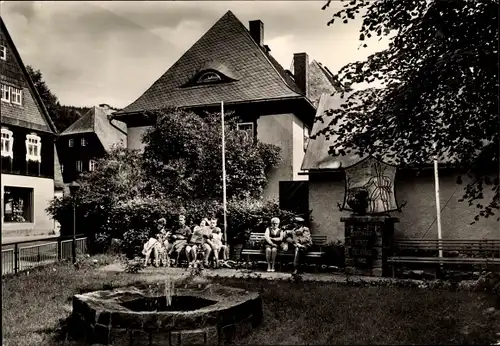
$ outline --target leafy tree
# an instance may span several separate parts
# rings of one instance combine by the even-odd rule
[[[156,119],[155,125],[144,134],[145,147],[144,158],[147,172],[156,182],[160,182],[151,191],[171,198],[190,199],[220,199],[222,195],[222,133],[220,118],[220,114],[206,114],[201,116],[191,112],[182,110],[166,110],[166,111],[151,113],[150,116]],[[280,159],[278,146],[263,144],[256,140],[248,139],[243,131],[237,130],[235,119],[226,121],[225,132],[226,158],[226,174],[227,194],[228,198],[251,196],[256,197],[260,195],[267,183],[266,171],[269,167],[277,165]]]
[[[43,75],[41,71],[33,69],[31,65],[27,65],[26,68],[29,75],[49,114],[57,129],[60,130],[59,124],[57,122],[59,115],[59,109],[60,105],[57,96],[53,93],[51,91],[43,79]]]
[[[43,73],[39,70],[35,70],[32,66],[28,65],[26,67],[29,75],[48,112],[58,131],[61,132],[67,128],[87,112],[91,108],[85,107],[81,107],[65,106],[60,104],[56,95],[52,92],[43,79]]]
[[[78,213],[77,217],[80,221],[76,227],[80,229],[107,232],[116,229],[112,217],[114,208],[121,203],[142,196],[142,191],[144,176],[141,156],[137,151],[133,151],[119,147],[114,147],[104,157],[97,160],[95,170],[83,173],[78,182],[81,188],[72,196],[66,196],[62,198],[55,198],[48,207],[47,212],[61,224],[61,233],[72,232],[72,203],[76,202]]]
[[[58,127],[59,131],[63,131],[76,121],[82,116],[86,114],[91,108],[85,107],[77,107],[71,106],[61,105],[58,110],[58,115],[55,121],[57,127]]]
[[[346,107],[326,112],[330,117],[322,117],[330,124],[317,135],[339,136],[331,152],[338,155],[350,154],[383,156],[395,163],[420,167],[431,164],[434,154],[442,161],[468,169],[469,180],[463,197],[472,205],[478,202],[479,214],[475,217],[493,215],[493,209],[499,209],[500,193],[498,175],[499,126],[498,101],[498,0],[420,0],[404,1],[382,0],[352,0],[334,14],[328,25],[333,24],[337,18],[346,24],[357,17],[363,16],[359,38],[365,48],[370,37],[391,36],[389,48],[369,56],[366,61],[360,61],[348,64],[339,70],[337,77],[342,84],[378,81],[383,87],[369,88],[346,95]],[[492,189],[492,199],[485,205],[479,202],[484,196],[484,188]],[[329,0],[322,9],[329,7]],[[349,118],[349,122],[340,121]]]

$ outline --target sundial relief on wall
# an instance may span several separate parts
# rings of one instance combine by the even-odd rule
[[[350,167],[345,169],[346,179],[346,192],[343,209],[359,212],[359,208],[360,198],[366,200],[365,204],[361,205],[361,210],[364,209],[367,214],[379,214],[397,210],[399,209],[395,197],[394,184],[396,171],[396,167],[382,162],[372,157],[369,157]]]

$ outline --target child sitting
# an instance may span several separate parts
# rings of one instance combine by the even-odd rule
[[[213,218],[210,222],[210,226],[212,230],[212,237],[210,241],[210,244],[214,253],[215,261],[217,267],[219,264],[219,260],[220,252],[222,249],[222,257],[225,262],[228,258],[228,247],[223,244],[223,235],[221,229],[217,225],[217,220]]]

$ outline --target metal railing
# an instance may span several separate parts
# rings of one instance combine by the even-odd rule
[[[21,271],[67,259],[71,260],[73,257],[72,237],[63,237],[53,238],[47,238],[21,242],[2,244],[2,276],[8,274],[15,274]],[[78,234],[75,243],[76,254],[87,254],[87,238]]]

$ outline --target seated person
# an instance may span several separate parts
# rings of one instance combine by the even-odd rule
[[[164,266],[169,264],[167,252],[166,250],[168,246],[168,234],[165,229],[166,221],[163,217],[157,221],[157,232],[155,236],[150,238],[144,245],[142,253],[145,255],[145,261],[144,265],[147,266],[150,258],[151,252],[155,251],[154,252],[154,260],[155,266],[158,266],[160,261],[161,261]]]
[[[283,241],[284,235],[283,231],[279,227],[280,219],[274,216],[271,220],[271,227],[266,228],[265,235],[264,233],[265,243],[266,259],[268,266],[267,272],[275,272],[275,262],[278,250],[279,247],[284,251],[288,251],[288,243]]]
[[[298,274],[299,267],[305,254],[309,248],[312,244],[312,241],[309,228],[304,226],[305,220],[299,217],[295,219],[297,226],[292,232],[292,242],[295,248],[294,263],[294,274]]]
[[[191,235],[191,231],[189,227],[185,224],[186,220],[185,216],[181,214],[178,220],[179,224],[179,228],[172,232],[170,236],[170,244],[169,253],[170,257],[175,251],[177,254],[177,258],[176,262],[178,265],[180,255],[183,249],[186,247],[188,239]],[[187,252],[186,254],[187,259],[189,263],[189,258]]]
[[[189,268],[193,267],[197,258],[198,250],[203,249],[205,253],[204,260],[204,265],[207,266],[208,264],[208,257],[212,249],[210,245],[205,241],[210,238],[211,232],[210,227],[207,226],[208,221],[205,217],[200,223],[200,225],[195,227],[188,242],[185,250],[188,257]]]
[[[223,259],[225,262],[228,258],[228,247],[223,244],[223,235],[221,229],[217,225],[217,219],[212,219],[210,222],[210,227],[212,231],[212,239],[206,242],[211,246],[214,253],[216,264],[218,267],[219,261],[220,251],[222,250]]]

